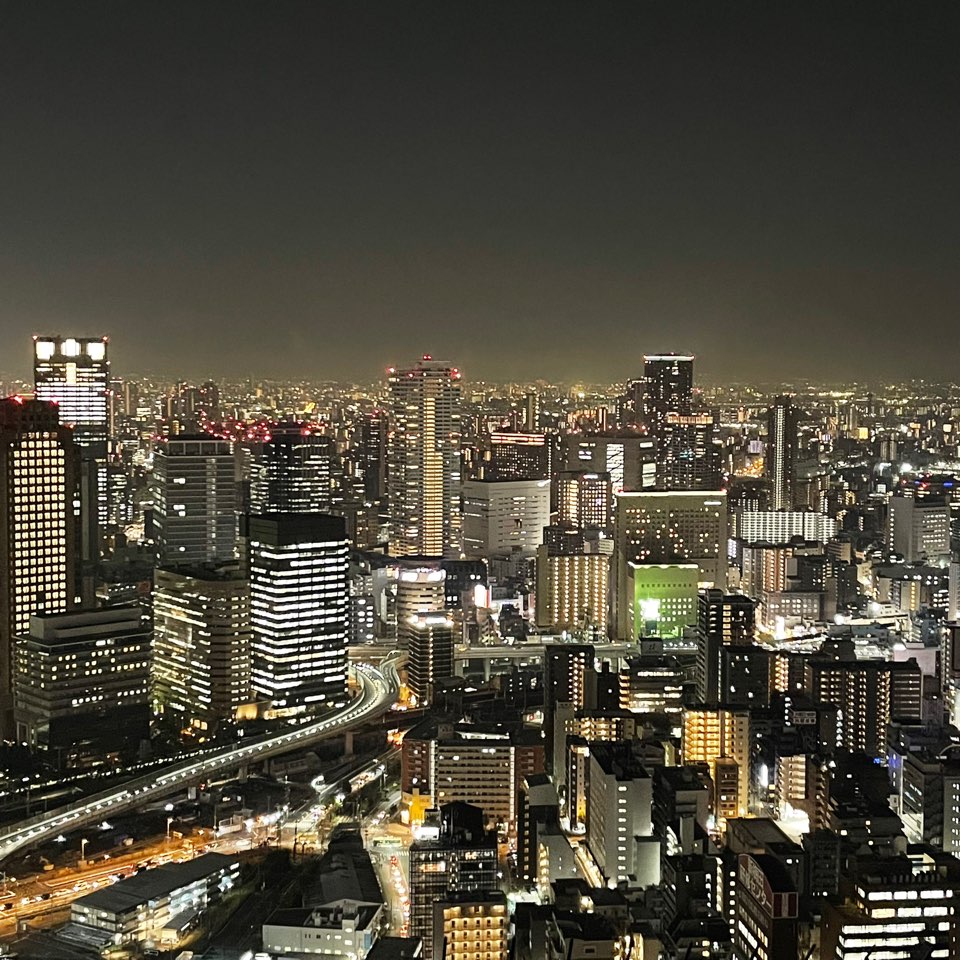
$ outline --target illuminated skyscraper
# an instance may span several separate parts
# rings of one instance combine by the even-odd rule
[[[110,387],[110,365],[108,355],[108,337],[82,338],[52,336],[34,338],[34,374],[36,399],[55,402],[59,408],[60,422],[73,427],[75,443],[82,448],[97,444],[106,444],[110,434],[108,394]]]
[[[658,446],[660,453],[658,464],[658,486],[670,490],[715,490],[721,486],[722,474],[720,463],[720,448],[716,441],[716,427],[712,416],[705,413],[684,415],[669,413],[661,426]]]
[[[458,556],[460,552],[460,371],[447,362],[433,360],[428,354],[409,368],[392,370],[389,379],[391,425],[389,447],[388,500],[392,527],[391,552],[397,555]]]
[[[79,562],[79,454],[70,428],[60,424],[57,407],[52,403],[11,397],[0,402],[0,587],[0,716],[9,734],[12,721],[15,636],[29,633],[31,615],[64,612],[75,605]]]
[[[699,594],[698,620],[697,691],[700,701],[706,703],[729,703],[728,691],[724,675],[722,654],[726,647],[749,647],[753,642],[755,631],[755,603],[744,595],[725,595],[721,589],[707,589]]]
[[[309,425],[295,422],[284,422],[271,427],[270,438],[257,446],[251,471],[251,511],[255,513],[328,512],[331,506],[331,465],[334,453],[332,439],[313,430]]]
[[[200,737],[212,733],[220,720],[234,718],[239,706],[249,701],[251,640],[249,582],[230,567],[217,568],[155,570],[154,605],[154,643],[152,669],[152,690],[157,711],[179,718],[182,727],[192,728]]]
[[[165,566],[219,563],[235,559],[237,487],[232,443],[205,436],[173,436],[160,441],[155,448],[152,484],[158,560]]]
[[[252,687],[261,698],[271,700],[275,710],[287,714],[343,703],[346,697],[346,655],[348,628],[348,546],[343,518],[322,514],[273,514],[246,516],[244,534],[248,545],[252,639]]]
[[[765,474],[772,483],[771,504],[772,510],[791,509],[794,504],[794,490],[799,439],[798,431],[799,413],[789,396],[779,396],[767,412],[767,445],[765,463]]]
[[[109,519],[110,507],[108,468],[111,457],[110,367],[107,337],[84,338],[46,336],[34,338],[34,381],[36,399],[56,403],[61,424],[73,427],[74,440],[81,453],[80,495],[81,499],[80,547],[83,558],[90,566],[100,560],[100,528]]]
[[[661,354],[644,356],[644,378],[638,385],[641,391],[639,408],[644,421],[655,436],[660,437],[669,415],[689,416],[692,412],[693,367],[694,359],[692,355]]]
[[[365,499],[373,503],[380,503],[386,496],[387,491],[388,455],[387,442],[389,430],[389,419],[386,411],[378,409],[364,415],[360,425],[359,459]]]
[[[439,560],[412,559],[400,563],[396,570],[397,583],[396,606],[398,644],[408,651],[408,683],[419,703],[424,704],[432,699],[433,686],[437,681],[453,676],[454,623],[447,606],[446,587],[447,576]]]

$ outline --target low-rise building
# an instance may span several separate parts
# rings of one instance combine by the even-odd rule
[[[79,898],[71,905],[71,922],[101,931],[109,935],[115,945],[134,944],[149,940],[160,942],[165,931],[183,930],[189,919],[195,917],[221,898],[223,894],[234,886],[239,875],[240,864],[235,858],[215,853],[208,853],[184,863],[171,863],[144,872]]]

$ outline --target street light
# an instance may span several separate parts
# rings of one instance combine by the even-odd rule
[[[81,838],[81,862],[85,863],[85,852],[86,846],[89,842],[87,838]]]
[[[170,827],[175,818],[171,816],[172,817],[167,817],[166,822],[166,841],[169,842],[170,838]]]

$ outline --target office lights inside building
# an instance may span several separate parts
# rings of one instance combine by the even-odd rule
[[[256,514],[246,517],[249,558],[251,621],[253,637],[252,687],[261,699],[271,701],[275,714],[295,714],[346,702],[346,653],[348,622],[348,546],[343,519],[326,514]]]

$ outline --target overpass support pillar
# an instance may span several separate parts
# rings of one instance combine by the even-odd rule
[[[354,733],[352,730],[346,732],[344,736],[344,756],[354,756]]]
[[[239,768],[237,776],[239,782],[244,783],[248,780],[248,766],[245,762]]]

